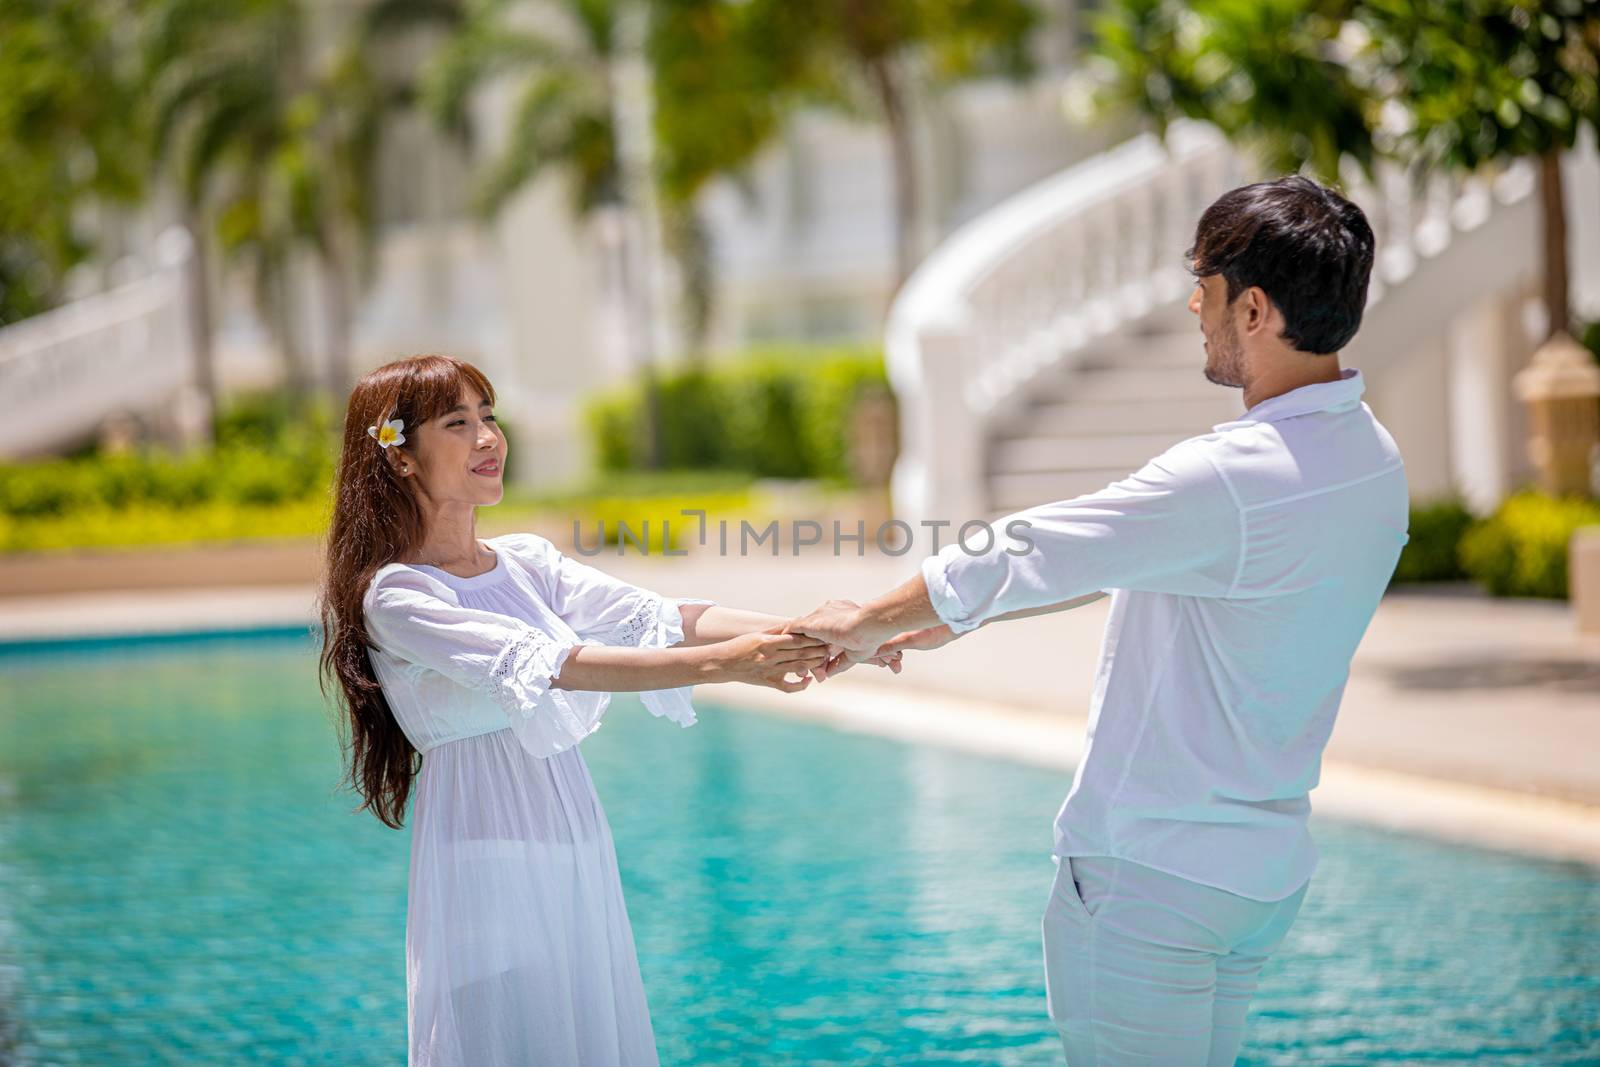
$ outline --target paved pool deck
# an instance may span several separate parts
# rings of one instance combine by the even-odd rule
[[[1600,865],[1600,639],[1577,635],[1568,606],[1558,602],[1489,598],[1463,585],[1394,590],[1385,598],[1358,651],[1312,805],[1320,813]],[[1090,692],[1108,601],[1069,612],[983,628],[934,653],[908,655],[902,675],[863,667],[795,696],[749,687],[702,687],[698,699],[823,720],[843,728],[954,746],[1063,769],[1071,768],[1081,751]],[[103,635],[310,625],[315,591],[308,584],[135,592],[78,593],[0,599],[0,642]],[[881,556],[720,558],[708,553],[667,559],[631,554],[586,560],[612,573],[671,596],[696,596],[783,615],[803,612],[828,596],[867,600],[915,573],[916,560]]]

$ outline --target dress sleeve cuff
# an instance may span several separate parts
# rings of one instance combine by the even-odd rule
[[[676,599],[663,599],[659,610],[657,627],[652,639],[656,642],[645,647],[670,647],[684,640],[684,635],[681,611],[681,606],[692,604],[715,605],[715,601],[696,598],[680,598]]]
[[[982,620],[969,618],[969,612],[957,593],[948,576],[948,558],[942,553],[924,558],[921,569],[930,600],[941,621],[957,635],[979,627]]]
[[[640,692],[640,698],[648,712],[654,716],[670,720],[685,728],[692,726],[698,721],[692,702],[693,686],[671,689]]]
[[[715,601],[693,598],[670,599],[662,598],[654,630],[646,633],[641,640],[641,647],[666,648],[680,643],[685,638],[680,607],[687,604],[713,605]],[[670,720],[686,728],[695,724],[697,719],[692,703],[693,686],[670,689],[640,692],[640,699],[650,714]]]
[[[535,756],[548,757],[570,748],[597,730],[609,702],[610,693],[562,690],[552,686],[570,653],[581,645],[598,643],[585,640],[559,640],[531,627],[502,650],[492,665],[484,688],[506,713],[511,728],[523,748]]]

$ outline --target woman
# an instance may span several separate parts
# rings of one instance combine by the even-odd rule
[[[691,685],[735,680],[794,692],[825,676],[827,647],[812,638],[778,633],[786,619],[693,600],[668,600],[569,559],[536,534],[475,538],[475,508],[499,502],[507,443],[495,420],[493,387],[474,366],[451,357],[422,356],[392,362],[363,377],[349,396],[320,606],[324,628],[323,675],[342,690],[349,778],[375,816],[398,829],[415,782],[407,926],[408,1036],[411,1067],[522,1067],[529,1064],[655,1064],[658,1060],[608,826],[577,744],[598,727],[612,691],[639,691],[650,713],[692,725]]]

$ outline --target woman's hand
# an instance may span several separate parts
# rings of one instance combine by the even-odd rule
[[[901,651],[882,648],[870,655],[842,649],[837,646],[828,645],[829,658],[823,668],[813,670],[812,674],[820,682],[837,675],[858,663],[866,663],[887,668],[896,674],[901,673],[903,657]]]
[[[769,631],[744,635],[703,647],[712,682],[739,682],[776,688],[786,692],[797,692],[806,688],[811,680],[807,673],[826,664],[828,651],[826,643],[804,635],[783,633],[781,624]],[[788,681],[788,674],[801,675],[796,681]]]

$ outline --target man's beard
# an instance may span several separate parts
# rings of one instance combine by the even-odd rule
[[[1241,387],[1245,386],[1243,361],[1236,325],[1229,317],[1212,342],[1204,372],[1207,380],[1215,384],[1232,387]]]

